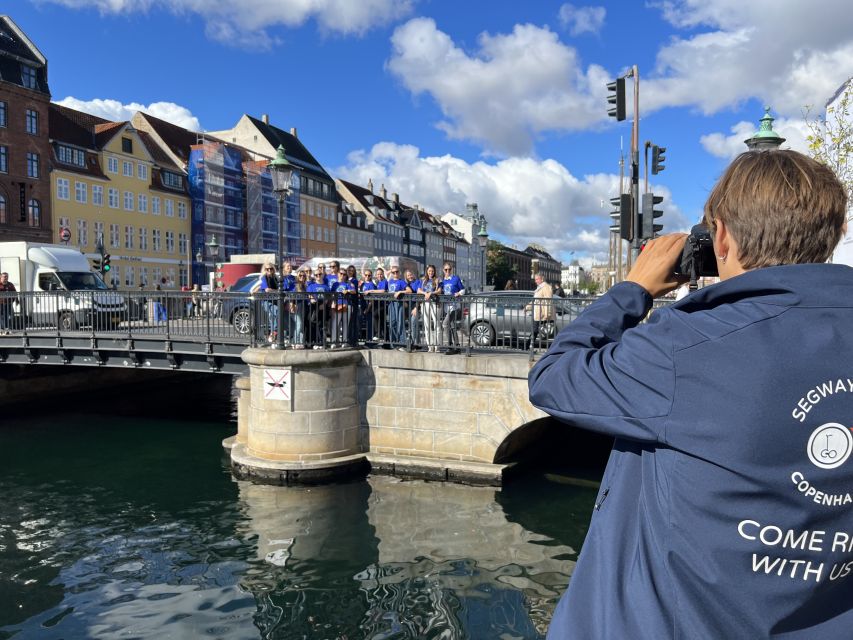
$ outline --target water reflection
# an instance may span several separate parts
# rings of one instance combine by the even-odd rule
[[[150,638],[391,639],[540,638],[572,571],[594,497],[594,489],[574,487],[540,474],[500,490],[379,477],[323,487],[271,487],[234,481],[219,444],[235,428],[226,419],[211,421],[121,415],[104,404],[100,413],[48,412],[7,417],[0,425],[4,456],[0,477],[0,638]],[[202,390],[182,385],[173,391],[184,413],[198,417],[204,414],[185,403],[188,397],[209,407]],[[155,390],[159,408],[170,406],[170,389]],[[115,397],[113,405],[128,404],[136,399]]]

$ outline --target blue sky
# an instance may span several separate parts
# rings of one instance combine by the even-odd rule
[[[804,105],[822,105],[853,72],[853,17],[845,1],[751,0],[662,0],[658,2],[519,2],[502,0],[20,0],[4,8],[48,58],[52,100],[109,118],[125,119],[138,108],[182,125],[211,131],[232,127],[243,113],[269,115],[273,125],[298,128],[300,138],[332,175],[365,184],[368,179],[433,212],[462,211],[466,202],[476,201],[489,220],[491,236],[522,247],[536,241],[562,260],[606,256],[609,198],[617,194],[620,139],[628,155],[631,120],[619,123],[606,118],[606,82],[636,63],[640,72],[640,140],[667,147],[667,170],[651,179],[654,192],[664,195],[664,230],[683,230],[699,218],[706,195],[729,160],[746,147],[741,142],[756,130],[765,104],[772,105],[776,129],[794,149],[805,149]]]

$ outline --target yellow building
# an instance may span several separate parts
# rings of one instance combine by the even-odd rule
[[[110,255],[111,270],[104,276],[107,283],[130,290],[141,285],[152,289],[156,283],[164,287],[178,287],[187,283],[187,266],[189,262],[190,208],[185,172],[173,164],[144,133],[136,131],[129,122],[112,122],[54,104],[50,104],[50,138],[52,149],[51,202],[54,213],[54,242],[60,242],[64,228],[71,232],[68,244],[79,247],[91,260],[98,258],[96,248],[101,238],[105,253]]]

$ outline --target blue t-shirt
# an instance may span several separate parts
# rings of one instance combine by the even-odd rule
[[[420,290],[422,282],[419,280],[414,280],[414,281],[407,283],[407,285],[411,291],[412,293],[416,293]]]
[[[436,287],[433,279],[425,279],[423,280],[417,281],[418,286],[418,290],[424,293],[431,293],[435,291]]]
[[[275,277],[274,275],[272,281],[268,278],[266,274],[262,274],[260,278],[260,285],[258,290],[261,292],[265,292],[269,290],[277,290]]]
[[[457,293],[464,291],[464,286],[460,278],[456,275],[451,275],[450,277],[444,278],[441,284],[443,294],[449,296],[454,295]]]
[[[312,282],[307,285],[306,289],[309,293],[320,294],[316,296],[316,299],[322,301],[324,298],[323,293],[329,292],[329,288],[325,284]]]
[[[342,295],[338,295],[337,304],[354,304],[353,296],[349,295],[343,295],[344,294],[349,291],[354,291],[356,290],[352,282],[345,280],[338,282],[334,285],[334,291]]]
[[[367,280],[360,284],[360,288],[362,292],[366,292],[376,290],[376,285],[371,280]]]
[[[385,292],[388,291],[388,280],[383,279],[383,280],[374,282],[374,290]]]
[[[390,293],[405,291],[408,285],[405,280],[399,279],[388,279],[387,282],[387,291]]]
[[[329,288],[331,290],[333,289],[333,285],[338,282],[338,278],[336,275],[328,274],[324,276],[324,282]]]
[[[293,274],[282,276],[281,280],[282,286],[282,290],[286,292],[291,292],[295,291],[296,283],[296,278]]]

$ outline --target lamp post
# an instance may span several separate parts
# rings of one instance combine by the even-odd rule
[[[276,156],[269,164],[273,188],[278,200],[278,248],[277,259],[279,271],[283,268],[284,250],[284,223],[285,201],[291,192],[294,175],[298,175],[298,170],[286,159],[284,145],[278,145]],[[279,277],[278,290],[278,315],[277,339],[272,346],[276,349],[284,349],[284,316],[283,312],[284,306],[283,279]]]
[[[481,215],[479,219],[479,230],[477,236],[478,243],[480,248],[481,258],[481,291],[485,291],[486,277],[486,252],[488,244],[488,234],[486,228],[487,225],[485,217]]]

